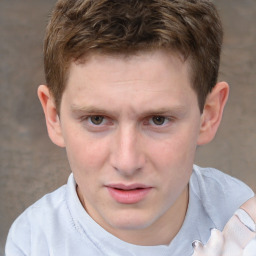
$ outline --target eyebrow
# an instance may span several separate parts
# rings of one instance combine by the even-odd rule
[[[187,113],[188,110],[184,107],[186,106],[174,106],[167,108],[163,108],[148,110],[140,114],[142,116],[174,116],[179,118],[184,117]]]
[[[71,107],[71,112],[76,113],[87,113],[89,114],[98,113],[107,114],[105,113],[109,112],[104,109],[92,106],[81,107],[74,104],[72,104]]]
[[[140,114],[139,115],[143,116],[166,115],[179,114],[181,115],[186,113],[187,111],[185,106],[181,105],[182,106],[161,107],[163,108],[147,110],[143,112]],[[81,107],[74,104],[72,104],[71,107],[71,112],[75,114],[92,114],[111,115],[118,115],[118,112],[116,111],[111,111],[101,108],[93,106],[89,106]],[[134,111],[135,113],[137,112],[135,111]]]

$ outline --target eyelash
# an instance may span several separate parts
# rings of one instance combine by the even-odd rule
[[[89,122],[93,125],[96,125],[97,126],[102,124],[102,122],[106,121],[106,118],[104,116],[98,115],[95,115],[88,117]],[[100,121],[97,125],[96,123],[97,122],[99,122],[97,120],[92,121],[92,118],[96,118],[100,119]],[[95,124],[94,122],[95,121]]]
[[[113,121],[111,121],[111,119],[103,115],[90,115],[81,117],[82,122],[86,121],[89,125],[96,128],[97,127],[99,128],[105,125],[108,125],[105,123],[109,121],[109,124],[113,125]],[[144,119],[143,124],[147,126],[150,125],[154,127],[163,127],[167,126],[169,122],[173,121],[174,119],[175,118],[161,115],[155,115]],[[97,117],[102,118],[102,122],[101,122],[98,124],[93,123],[92,119],[93,117]],[[164,118],[164,120],[160,120],[164,122],[163,123],[157,124],[152,120],[155,118]]]
[[[163,127],[167,125],[171,120],[172,122],[172,119],[173,118],[164,116],[159,115],[153,116],[149,118],[149,124],[151,120],[153,124],[151,125],[154,126],[159,127]],[[159,122],[162,124],[157,124],[152,120],[155,118],[165,119],[160,121],[163,121],[163,123]]]
[[[81,122],[85,122],[89,123],[89,125],[97,127],[97,126],[101,126],[102,124],[103,123],[97,124],[99,125],[93,123],[91,120],[93,117],[99,117],[103,119],[102,123],[103,122],[106,122],[107,119],[111,120],[110,119],[103,115],[87,115],[89,116],[84,116],[80,118]]]

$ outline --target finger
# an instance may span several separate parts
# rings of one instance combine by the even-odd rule
[[[192,243],[192,247],[194,248],[194,252],[192,256],[204,256],[203,251],[203,243],[202,245],[201,241],[197,240],[194,240]]]
[[[247,246],[245,248],[243,252],[243,256],[256,256],[256,236],[255,238],[251,240]]]
[[[212,229],[210,238],[205,247],[205,255],[214,256],[222,256],[224,244],[224,238],[222,232],[216,229]]]

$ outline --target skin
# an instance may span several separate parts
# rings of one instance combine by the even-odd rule
[[[188,185],[197,146],[207,143],[214,137],[220,122],[224,106],[228,96],[228,85],[223,82],[216,85],[212,92],[208,95],[203,113],[200,114],[196,92],[192,89],[189,74],[189,64],[176,55],[162,50],[150,52],[145,52],[130,56],[93,54],[89,55],[84,63],[73,62],[70,67],[69,77],[62,99],[59,117],[52,97],[47,86],[41,85],[37,91],[44,110],[49,135],[53,142],[59,146],[66,148],[68,159],[77,184],[77,193],[84,208],[93,219],[106,230],[124,241],[141,245],[149,245],[168,244],[178,232],[181,227],[185,217],[188,203]],[[138,184],[148,187],[149,191],[142,199],[135,203],[121,203],[111,196],[108,188],[113,184],[131,185]]]
[[[240,219],[237,214],[234,214],[225,226],[222,232],[216,229],[211,230],[211,235],[207,243],[204,245],[199,241],[194,241],[194,252],[193,256],[230,256],[228,255],[237,256],[251,256],[255,255],[256,247],[256,235],[255,231],[256,219],[255,211],[256,207],[256,197],[253,197],[243,204],[240,208],[244,210],[248,215],[251,220],[250,220],[244,216],[244,219]]]

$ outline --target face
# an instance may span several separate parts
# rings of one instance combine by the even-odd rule
[[[106,229],[116,234],[125,230],[143,230],[154,226],[167,220],[173,212],[177,213],[177,205],[188,204],[183,192],[187,190],[200,130],[201,118],[196,94],[191,87],[191,83],[189,77],[188,64],[175,55],[162,51],[154,51],[127,57],[95,54],[88,57],[85,63],[72,63],[66,89],[64,90],[60,111],[60,118],[61,134],[71,168],[78,186],[78,194],[86,209],[93,219]]]

